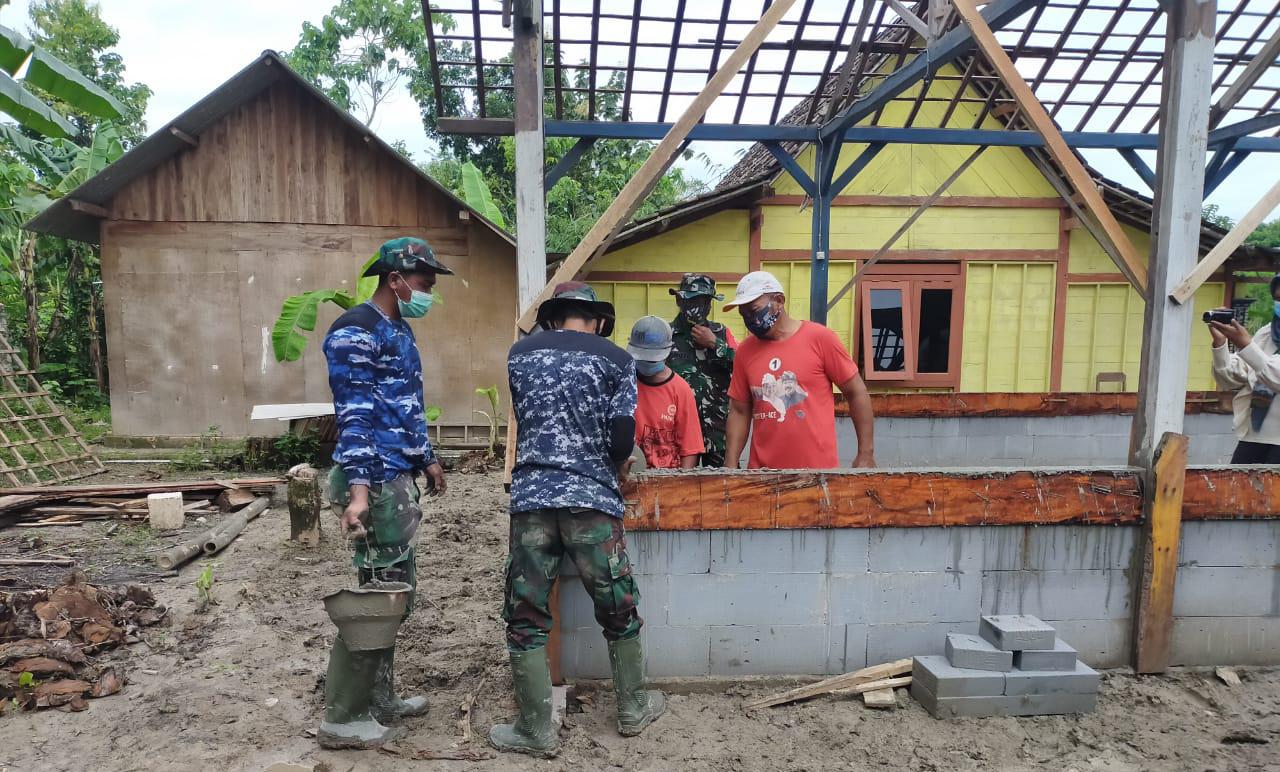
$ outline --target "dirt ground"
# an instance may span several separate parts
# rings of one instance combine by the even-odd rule
[[[215,607],[197,615],[194,581],[204,562],[190,564],[174,577],[155,571],[144,562],[163,544],[126,523],[108,537],[105,523],[39,531],[47,549],[78,555],[97,580],[141,579],[172,609],[169,626],[148,629],[144,642],[115,652],[131,681],[118,696],[92,700],[84,713],[7,711],[0,719],[0,770],[263,770],[280,761],[318,770],[744,770],[906,769],[919,770],[1280,770],[1280,670],[1241,669],[1244,685],[1228,688],[1209,673],[1184,671],[1142,680],[1121,672],[1104,674],[1099,710],[1090,716],[935,721],[899,689],[899,710],[872,712],[850,698],[828,697],[748,715],[742,703],[787,684],[778,682],[680,686],[672,695],[668,714],[638,738],[624,739],[615,732],[612,693],[601,685],[586,685],[589,703],[566,717],[562,756],[551,762],[507,755],[483,761],[422,761],[370,752],[332,752],[319,749],[311,735],[322,712],[322,680],[333,631],[318,598],[353,581],[344,545],[326,519],[327,539],[319,549],[306,550],[288,542],[287,511],[278,504],[213,561]],[[404,751],[456,749],[461,741],[460,704],[474,695],[473,747],[484,752],[488,726],[514,713],[498,610],[507,521],[499,474],[451,475],[448,495],[428,502],[420,540],[418,608],[399,634],[398,675],[404,689],[431,695],[431,713],[407,723],[411,733],[399,744]],[[0,533],[0,552],[11,553],[18,537],[13,529]]]

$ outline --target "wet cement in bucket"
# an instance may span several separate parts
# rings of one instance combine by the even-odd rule
[[[399,582],[370,582],[355,590],[345,589],[334,592],[324,597],[325,608],[330,618],[337,627],[343,640],[350,651],[369,651],[389,648],[394,645],[396,633],[404,617],[409,595],[410,585]]]

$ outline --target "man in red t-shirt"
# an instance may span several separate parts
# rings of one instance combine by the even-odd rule
[[[652,468],[694,468],[705,449],[697,407],[692,388],[665,363],[672,349],[672,329],[666,321],[656,316],[646,316],[635,322],[627,349],[636,361],[638,389],[636,416],[636,443],[643,451],[647,465]]]
[[[820,324],[791,318],[787,313],[782,285],[770,272],[756,271],[741,278],[734,300],[724,310],[738,308],[751,335],[738,346],[729,390],[730,410],[726,431],[726,466],[737,468],[750,432],[751,443],[750,468],[827,469],[839,466],[835,425],[833,386],[840,389],[846,398],[859,444],[853,467],[874,468],[874,416],[869,394],[854,362],[834,332]]]

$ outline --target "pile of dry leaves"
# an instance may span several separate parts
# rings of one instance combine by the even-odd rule
[[[0,699],[27,709],[55,707],[73,711],[86,709],[85,698],[106,696],[120,691],[126,679],[113,667],[96,663],[94,656],[124,643],[136,642],[138,628],[158,624],[168,612],[146,588],[136,585],[102,588],[90,585],[82,572],[76,571],[59,587],[11,592],[0,590]]]

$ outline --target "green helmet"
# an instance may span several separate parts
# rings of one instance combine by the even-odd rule
[[[378,257],[365,271],[364,276],[372,276],[398,272],[404,273],[413,272],[428,272],[452,276],[453,271],[435,259],[434,252],[428,243],[422,239],[411,237],[402,237],[385,242],[380,248]]]
[[[678,288],[669,290],[670,294],[675,295],[683,299],[687,299],[700,296],[708,296],[717,301],[723,300],[725,296],[716,293],[715,280],[705,274],[685,273]]]

